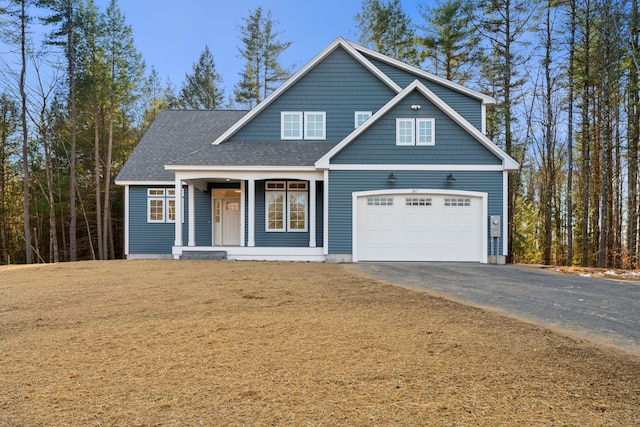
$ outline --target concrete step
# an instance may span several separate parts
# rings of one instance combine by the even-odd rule
[[[227,260],[227,251],[184,251],[182,254],[180,259],[185,260]]]

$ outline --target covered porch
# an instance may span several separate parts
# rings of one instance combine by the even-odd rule
[[[175,195],[184,194],[175,198],[175,236],[172,251],[173,258],[251,260],[313,261],[320,262],[325,260],[327,235],[326,230],[327,208],[326,191],[324,191],[325,173],[308,167],[266,170],[228,169],[204,170],[187,166],[166,167],[175,173]],[[202,207],[204,198],[211,200],[208,209]],[[292,210],[291,204],[295,197],[297,210]]]

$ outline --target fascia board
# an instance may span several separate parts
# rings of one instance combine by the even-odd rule
[[[148,186],[153,185],[151,186],[162,185],[174,185],[176,181],[137,181],[121,180],[117,180],[116,179],[115,184],[121,186]]]
[[[277,99],[281,94],[285,92],[312,69],[339,47],[344,48],[349,54],[377,77],[384,83],[397,93],[403,89],[383,73],[355,49],[351,45],[351,44],[341,37],[339,37],[324,49],[290,78],[286,81],[259,104],[214,141],[211,145],[218,145],[229,138]]]
[[[481,100],[483,104],[488,105],[495,104],[495,100],[491,97],[456,83],[403,62],[387,56],[360,45],[356,44],[352,42],[348,42],[354,49],[367,55],[375,58],[383,62],[391,65],[436,83],[467,95],[474,98]]]

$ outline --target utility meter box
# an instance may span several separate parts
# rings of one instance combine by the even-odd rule
[[[492,238],[501,237],[501,217],[499,216],[491,216],[490,219],[490,234]]]

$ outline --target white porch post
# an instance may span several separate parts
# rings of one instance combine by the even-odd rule
[[[309,200],[309,230],[310,236],[309,243],[309,247],[316,247],[316,179],[309,179]]]
[[[188,246],[192,247],[196,246],[195,233],[195,187],[193,183],[189,183],[188,186]]]
[[[329,171],[328,169],[323,172],[324,181],[323,179],[323,254],[328,256],[329,244]]]
[[[241,225],[240,234],[240,246],[244,247],[246,245],[245,222],[247,218],[246,211],[247,205],[246,207],[245,197],[247,189],[246,188],[245,180],[240,180],[240,195],[241,193],[240,202],[240,227]]]
[[[255,246],[255,180],[251,178],[247,180],[248,185],[248,198],[248,239],[247,244],[250,248]]]
[[[176,172],[175,183],[175,237],[174,246],[183,246],[182,225],[183,210],[182,207],[182,180],[179,174]]]

